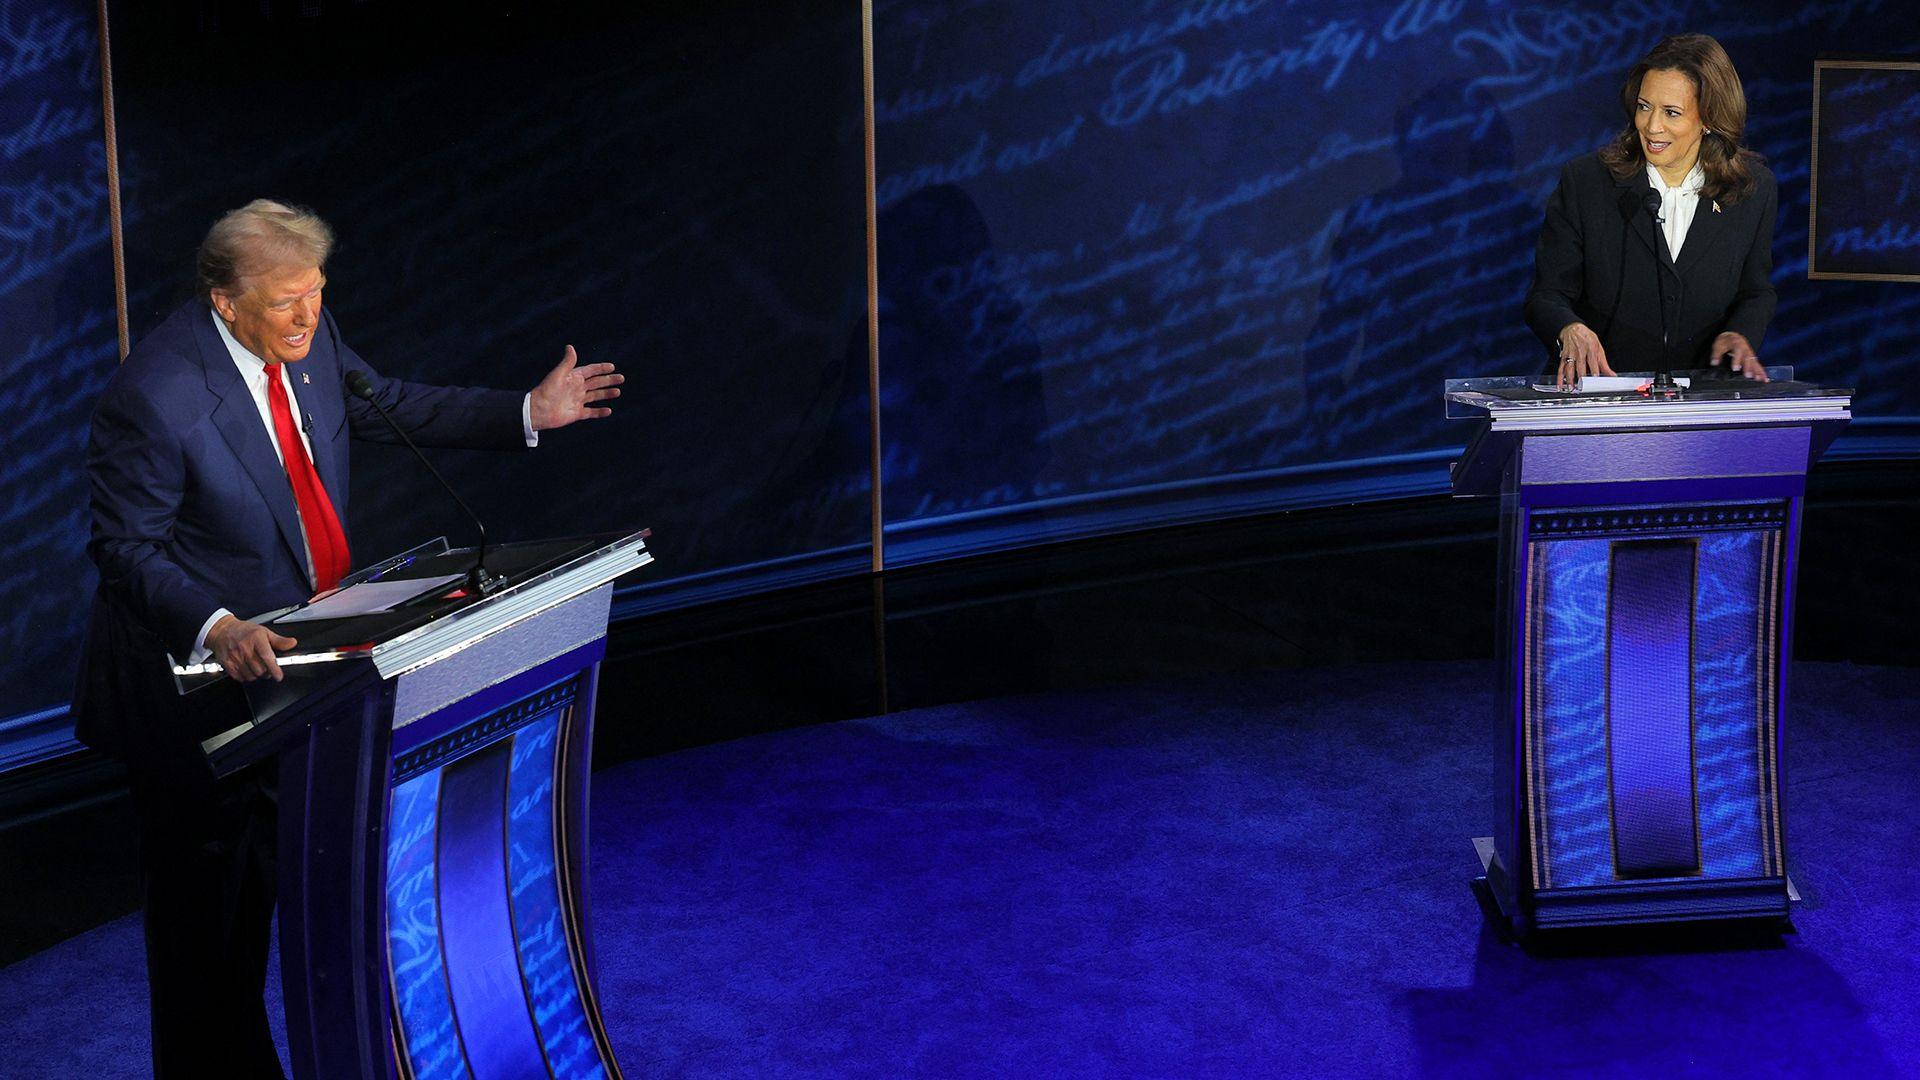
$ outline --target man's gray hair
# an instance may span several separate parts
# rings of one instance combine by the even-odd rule
[[[267,199],[257,199],[224,215],[212,226],[199,248],[196,267],[203,290],[230,292],[243,290],[247,279],[280,267],[324,267],[333,243],[332,229],[312,210]]]

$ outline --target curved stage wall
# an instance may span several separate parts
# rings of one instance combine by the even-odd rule
[[[1661,34],[1686,27],[1719,35],[1740,65],[1753,106],[1749,135],[1783,182],[1775,254],[1781,309],[1762,354],[1819,382],[1860,386],[1859,419],[1834,454],[1920,453],[1920,385],[1889,370],[1920,350],[1920,291],[1909,285],[1806,280],[1809,109],[1815,52],[1920,53],[1920,31],[1895,3],[1592,5],[1413,0],[1337,4],[1236,0],[1134,3],[884,0],[874,4],[884,558],[889,566],[1141,526],[1441,490],[1461,433],[1440,420],[1443,376],[1524,371],[1544,357],[1518,320],[1540,208],[1561,164],[1612,130],[1619,76]],[[616,420],[559,435],[525,458],[439,454],[442,467],[504,539],[653,525],[660,571],[616,608],[626,615],[864,570],[872,560],[860,4],[850,2],[662,7],[368,2],[204,3],[111,3],[132,327],[136,336],[189,294],[192,247],[217,213],[263,193],[316,206],[340,232],[327,299],[351,344],[386,373],[417,379],[529,386],[568,343],[629,373]],[[94,8],[82,0],[0,0],[0,195],[6,199],[0,278],[6,509],[7,582],[0,768],[64,743],[63,708],[91,575],[79,462],[87,411],[114,362]],[[362,552],[467,530],[399,454],[371,446],[357,453],[351,523]]]
[[[1782,185],[1774,252],[1781,307],[1761,354],[1815,382],[1861,387],[1852,453],[1920,448],[1920,386],[1887,370],[1920,352],[1920,291],[1910,286],[1806,280],[1808,161],[1813,60],[1818,52],[1920,53],[1920,28],[1894,4],[1507,4],[1436,0],[1295,4],[1250,0],[1110,4],[995,0],[912,0],[875,6],[886,550],[889,564],[1132,524],[1442,490],[1463,433],[1440,419],[1444,377],[1535,371],[1546,355],[1519,318],[1544,204],[1563,164],[1617,130],[1622,76],[1661,35],[1688,29],[1714,33],[1735,57],[1750,98],[1749,142],[1767,156]]]

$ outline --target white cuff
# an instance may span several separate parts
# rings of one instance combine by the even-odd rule
[[[223,607],[217,610],[204,622],[197,635],[192,653],[184,663],[191,665],[203,663],[211,654],[205,644],[208,635],[215,624],[232,613]]]
[[[523,430],[526,446],[531,448],[539,445],[538,433],[533,429],[531,419],[531,392],[523,397],[522,410]]]

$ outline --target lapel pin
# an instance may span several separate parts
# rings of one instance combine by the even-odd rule
[[[310,379],[308,373],[302,371],[301,376],[301,380],[303,384],[310,385]],[[1718,211],[1718,207],[1716,203],[1715,208],[1716,212]]]
[[[1712,211],[1715,213],[1721,213],[1721,207],[1717,200],[1712,202]]]

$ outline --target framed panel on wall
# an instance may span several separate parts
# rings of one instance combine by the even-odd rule
[[[1815,63],[1809,221],[1808,276],[1815,279],[1920,282],[1920,60],[1821,59]]]

